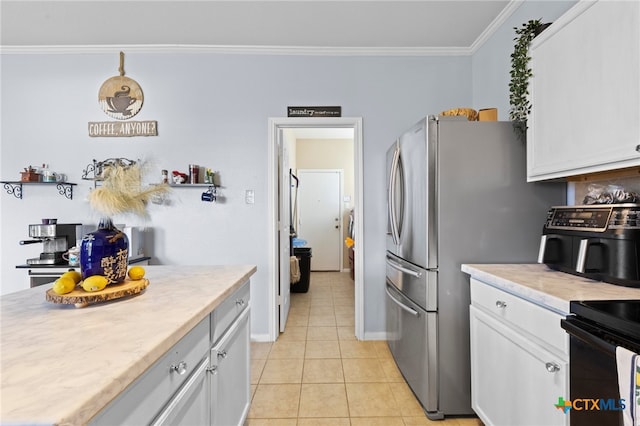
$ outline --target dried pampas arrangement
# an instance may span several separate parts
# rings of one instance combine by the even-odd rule
[[[142,187],[142,169],[139,163],[132,162],[128,164],[118,161],[114,161],[103,165],[101,175],[103,181],[101,186],[91,191],[88,198],[92,208],[107,216],[125,213],[131,213],[145,218],[149,217],[146,207],[149,200],[154,196],[166,194],[171,189],[167,184],[156,185],[145,188]]]

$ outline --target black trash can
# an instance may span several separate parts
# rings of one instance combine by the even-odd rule
[[[311,247],[293,247],[293,255],[297,257],[299,263],[300,273],[301,274],[300,281],[290,286],[290,291],[296,293],[304,293],[308,292],[310,280],[310,266],[312,254],[312,250]]]

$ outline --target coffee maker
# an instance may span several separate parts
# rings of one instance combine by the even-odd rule
[[[538,263],[543,263],[552,269],[592,279],[629,287],[640,287],[640,204],[605,204],[601,205],[555,206],[549,210],[542,234],[538,259]]]
[[[65,264],[68,262],[63,258],[63,254],[76,244],[78,237],[82,237],[82,224],[31,224],[29,227],[29,236],[32,240],[26,240],[20,241],[20,245],[39,243],[43,243],[43,251],[38,258],[27,259],[27,264],[32,265],[54,265]]]

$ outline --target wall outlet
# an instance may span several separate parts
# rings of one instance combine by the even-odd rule
[[[255,200],[255,194],[254,190],[248,189],[249,190],[245,190],[245,203],[248,204],[254,204]]]

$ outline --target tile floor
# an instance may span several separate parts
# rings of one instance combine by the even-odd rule
[[[356,341],[354,334],[354,285],[348,273],[330,272],[312,272],[308,293],[291,293],[291,308],[285,331],[275,343],[251,343],[251,379],[252,401],[246,426],[290,426],[330,425],[343,426],[400,426],[407,425],[483,426],[479,419],[457,418],[431,422],[426,416],[397,368],[385,341]]]

